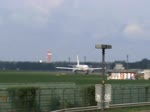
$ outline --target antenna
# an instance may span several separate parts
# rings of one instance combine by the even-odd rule
[[[68,59],[69,64],[71,59],[69,56]]]
[[[84,56],[84,63],[86,63],[86,56]]]
[[[127,57],[126,63],[127,69],[128,71],[128,63],[129,55],[127,54],[126,59]]]

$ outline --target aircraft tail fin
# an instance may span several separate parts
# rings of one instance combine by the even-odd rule
[[[79,58],[77,54],[77,65],[80,65]]]

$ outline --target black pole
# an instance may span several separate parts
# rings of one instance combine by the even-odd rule
[[[102,51],[102,72],[103,70],[102,75],[102,112],[104,111],[105,103],[105,48],[103,48]]]
[[[106,69],[105,65],[106,67],[105,58],[105,49],[110,49],[113,47],[111,45],[107,45],[103,44],[99,45],[101,44],[97,44],[96,46],[95,44],[95,48],[100,49],[102,49],[102,86],[101,99],[101,108],[102,112],[104,111],[105,105],[105,67]]]

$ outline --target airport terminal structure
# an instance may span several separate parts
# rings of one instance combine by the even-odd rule
[[[128,70],[124,68],[122,64],[116,64],[114,68],[115,69],[109,70],[107,71],[107,75],[108,75],[107,79],[110,80],[108,79],[125,80],[129,79],[130,80],[141,79],[141,78],[146,80],[150,80],[150,70],[148,69],[143,70],[137,69],[128,69]]]

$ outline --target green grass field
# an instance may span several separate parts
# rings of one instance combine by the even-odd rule
[[[48,72],[28,72],[24,71],[22,72],[18,71],[20,72],[12,71],[0,71],[0,83],[25,83],[42,82],[74,82],[78,84],[94,84],[99,82],[100,80],[100,76],[92,75],[83,75],[77,74],[79,75],[75,74],[64,74]]]
[[[0,81],[1,85],[4,84],[4,85],[8,83],[34,83],[54,83],[52,82],[56,83],[61,84],[59,83],[69,82],[74,83],[78,85],[90,85],[99,84],[103,81],[100,79],[102,79],[101,75],[91,74],[87,75],[83,74],[69,74],[54,72],[49,72],[29,71],[0,71]],[[104,82],[111,84],[118,85],[116,86],[120,85],[124,86],[127,85],[133,86],[131,85],[150,85],[150,81],[148,80],[107,80]],[[125,109],[120,109],[106,110],[106,112],[140,112],[136,110],[138,108],[131,108],[127,109],[123,108]],[[142,111],[143,109],[143,108],[141,109]],[[140,108],[138,109],[140,110]],[[145,107],[144,109],[146,109]]]
[[[36,71],[32,72],[26,71],[0,71],[0,83],[33,83],[38,82],[42,83],[44,82],[48,83],[49,82],[73,82],[77,84],[98,84],[102,82],[101,80],[101,76],[100,75],[88,74],[90,75],[80,74],[68,74],[53,72],[40,72]],[[132,84],[130,85],[135,84],[150,84],[150,81],[148,80],[107,80],[104,82],[111,84]]]

